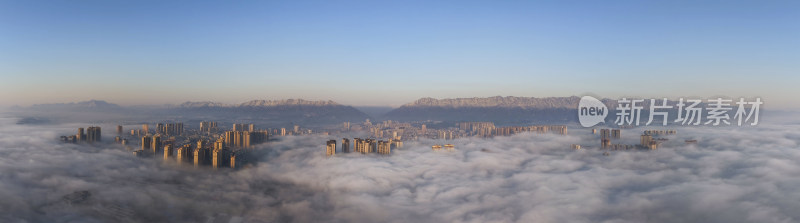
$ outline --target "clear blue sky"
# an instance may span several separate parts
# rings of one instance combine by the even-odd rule
[[[477,97],[503,95],[544,97],[590,94],[614,98],[622,96],[656,97],[761,96],[772,107],[800,108],[798,84],[800,80],[800,1],[386,1],[13,1],[1,0],[0,10],[0,105],[20,105],[100,99],[123,105],[177,103],[188,101],[210,100],[233,103],[256,99],[302,98],[331,100],[352,105],[399,105],[423,97]]]

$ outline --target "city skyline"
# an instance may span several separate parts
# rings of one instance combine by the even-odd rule
[[[793,83],[798,82],[799,39],[798,2],[698,2],[691,4],[660,2],[621,4],[615,2],[607,3],[509,2],[500,4],[484,2],[250,2],[235,4],[187,1],[126,3],[98,1],[88,5],[65,2],[6,1],[0,4],[0,35],[0,72],[5,79],[0,85],[0,106],[72,102],[97,99],[124,105],[173,104],[189,101],[213,101],[237,103],[253,99],[283,99],[332,100],[342,104],[361,106],[399,106],[423,97],[456,98],[503,96],[544,97],[592,94],[610,98],[637,96],[648,98],[707,97],[722,95],[733,97],[763,97],[772,108],[798,109],[800,102],[793,99]]]
[[[258,1],[148,0],[126,1],[90,0],[0,0],[0,197],[0,222],[392,222],[743,222],[775,223],[800,222],[800,158],[800,100],[795,99],[800,76],[800,1],[701,0],[697,1],[458,1],[278,0]]]

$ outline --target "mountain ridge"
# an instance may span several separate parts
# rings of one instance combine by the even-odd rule
[[[31,105],[30,108],[36,108],[59,107],[83,108],[121,108],[122,106],[102,100],[91,99],[91,100],[75,102],[63,103],[57,103],[37,104]]]
[[[238,104],[228,104],[219,102],[207,101],[189,101],[179,104],[173,106],[173,107],[184,108],[211,107],[259,107],[282,106],[300,105],[301,106],[348,106],[346,105],[339,104],[331,100],[316,100],[294,99],[283,99],[279,100],[252,100]]]
[[[436,99],[429,97],[421,98],[413,102],[406,104],[400,107],[451,107],[455,108],[464,107],[510,107],[533,108],[576,108],[581,97],[574,96],[564,97],[550,97],[538,98],[534,97],[498,96],[494,96],[492,97],[455,98]]]

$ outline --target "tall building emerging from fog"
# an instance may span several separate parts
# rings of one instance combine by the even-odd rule
[[[601,129],[601,139],[610,139],[611,137],[611,133],[610,129]]]
[[[141,139],[141,149],[145,151],[149,150],[151,145],[152,145],[152,137],[150,136],[143,136]]]
[[[176,158],[179,163],[183,163],[192,161],[192,155],[191,149],[192,149],[190,144],[186,144],[177,150]]]
[[[207,164],[209,159],[209,152],[208,148],[204,147],[197,147],[193,152],[193,162],[195,166],[199,166]]]
[[[343,138],[342,141],[342,147],[341,151],[344,153],[349,153],[350,151],[350,143],[349,139],[345,138]]]
[[[119,125],[116,127],[117,135],[120,136],[123,134],[123,126]]]
[[[172,157],[173,157],[174,152],[174,148],[172,144],[168,144],[164,146],[164,155],[163,153],[164,160],[168,160]]]
[[[257,131],[253,132],[249,131],[226,131],[224,134],[224,142],[226,147],[245,148],[250,148],[255,145],[261,143],[268,141],[269,135],[265,129],[264,131]]]
[[[652,141],[652,136],[647,134],[644,134],[640,136],[640,144],[645,147],[647,147],[649,146],[651,141]]]
[[[100,142],[101,140],[101,128],[96,126],[92,126],[87,128],[86,141],[91,143],[94,142]]]
[[[611,144],[610,141],[610,139],[606,138],[602,138],[601,141],[601,148],[609,148]]]
[[[621,137],[621,130],[619,129],[612,129],[611,132],[611,137],[615,139],[620,139]]]
[[[402,148],[403,146],[403,141],[397,140],[392,140],[394,141],[390,141],[394,144],[395,148]]]
[[[215,168],[223,167],[228,166],[230,165],[229,161],[231,160],[230,157],[230,151],[226,149],[215,149],[212,153],[212,166]]]
[[[85,140],[86,136],[84,132],[84,128],[78,128],[78,134],[76,135],[77,141],[81,142]]]
[[[377,153],[386,155],[391,154],[391,141],[387,141],[379,140],[377,143]]]
[[[152,135],[151,147],[153,155],[158,153],[158,149],[160,148],[162,144],[161,143],[161,136],[159,135],[154,135],[153,137]]]
[[[328,140],[327,142],[326,151],[326,155],[328,156],[335,155],[336,151],[336,141],[334,140]]]
[[[145,134],[149,133],[149,125],[147,124],[142,124],[142,129],[145,133]]]

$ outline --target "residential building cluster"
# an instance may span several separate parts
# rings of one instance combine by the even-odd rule
[[[286,128],[274,129],[256,129],[254,124],[250,123],[244,124],[239,123],[233,124],[230,130],[226,131],[218,126],[217,122],[202,121],[198,129],[184,129],[184,124],[180,122],[170,123],[156,123],[154,128],[149,124],[145,123],[138,129],[130,129],[130,135],[125,136],[123,126],[119,124],[116,128],[117,134],[114,138],[114,143],[122,145],[129,149],[134,150],[133,154],[138,157],[155,157],[162,158],[166,161],[176,161],[180,163],[192,164],[196,166],[227,167],[237,168],[251,161],[250,154],[255,145],[269,141],[270,137],[276,134],[287,135],[312,133],[312,130],[304,130],[295,124],[293,131],[287,132]],[[60,136],[60,141],[68,143],[92,143],[102,141],[101,128],[96,126],[85,128],[78,128],[76,135]]]
[[[347,138],[342,138],[341,148],[337,150],[337,145],[336,140],[328,140],[326,143],[326,156],[334,156],[337,152],[342,153],[347,153],[354,152],[364,154],[375,153],[383,155],[390,155],[393,149],[395,149],[403,147],[403,141],[391,139],[384,140],[353,138],[352,151],[351,149],[350,140]]]
[[[601,149],[614,150],[622,150],[639,149],[654,150],[659,148],[664,142],[669,140],[666,138],[655,138],[655,136],[666,135],[673,135],[677,134],[677,130],[644,130],[642,135],[639,138],[639,144],[634,145],[628,144],[617,144],[611,143],[615,140],[621,139],[621,129],[600,129],[600,133]],[[592,128],[592,134],[597,134],[597,130]],[[687,144],[692,143],[687,140]]]
[[[95,126],[91,126],[85,129],[87,130],[84,133],[84,128],[78,128],[76,135],[60,136],[60,141],[67,143],[87,143],[102,142],[101,127]]]

